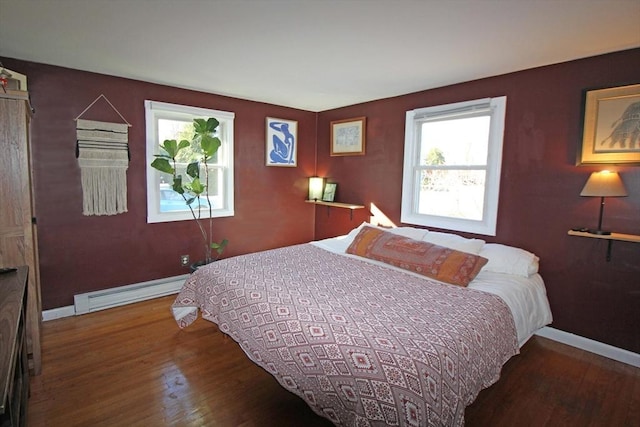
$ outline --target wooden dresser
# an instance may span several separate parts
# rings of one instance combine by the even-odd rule
[[[28,305],[26,313],[26,333],[29,362],[31,371],[37,376],[41,372],[41,304],[36,217],[33,200],[31,158],[30,123],[32,112],[28,93],[23,91],[0,90],[0,149],[2,153],[0,157],[0,267],[14,267],[22,265],[28,266],[29,273],[27,290],[28,296]]]
[[[0,398],[0,427],[26,426],[26,414],[29,391],[29,367],[27,353],[26,322],[28,267],[22,266],[15,271],[0,274]]]

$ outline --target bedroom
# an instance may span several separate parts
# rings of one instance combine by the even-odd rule
[[[8,69],[28,75],[32,103],[37,111],[32,126],[35,189],[43,306],[44,311],[72,306],[76,294],[185,274],[178,261],[181,254],[198,255],[198,242],[183,237],[192,233],[192,223],[146,224],[144,100],[149,99],[236,112],[236,161],[243,169],[236,172],[236,216],[215,220],[215,233],[230,240],[226,257],[299,243],[345,233],[369,217],[363,212],[356,212],[352,221],[347,212],[306,205],[307,178],[317,173],[338,183],[337,200],[374,206],[398,224],[405,112],[413,108],[506,94],[509,104],[503,162],[498,235],[494,241],[528,249],[541,257],[541,267],[554,315],[554,328],[637,354],[640,350],[637,277],[639,245],[616,241],[610,263],[605,260],[605,243],[566,235],[572,227],[596,225],[598,200],[578,196],[590,172],[600,168],[575,166],[575,155],[581,136],[582,90],[638,82],[640,54],[638,37],[627,45],[605,54],[475,80],[344,107],[313,111],[193,91],[86,71],[21,59],[4,53],[11,48],[2,41],[1,62]],[[129,213],[108,217],[83,217],[80,206],[82,195],[75,156],[75,117],[103,92],[130,123]],[[297,121],[300,144],[297,168],[268,168],[264,166],[265,117],[278,117]],[[617,167],[630,193],[628,197],[607,199],[605,225],[621,233],[640,234],[640,170],[630,165]],[[367,150],[364,157],[329,157],[329,123],[334,120],[367,116]]]

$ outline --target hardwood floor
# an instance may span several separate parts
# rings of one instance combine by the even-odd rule
[[[29,426],[328,426],[328,421],[316,415],[303,401],[280,386],[270,374],[250,362],[236,343],[219,332],[215,325],[201,319],[187,329],[179,331],[168,308],[175,297],[171,296],[76,317],[55,320],[43,323],[42,375],[32,378],[27,421]],[[466,426],[640,426],[640,369],[623,364],[539,337],[534,337],[523,347],[520,355],[513,358],[504,366],[501,381],[482,392],[466,412]]]

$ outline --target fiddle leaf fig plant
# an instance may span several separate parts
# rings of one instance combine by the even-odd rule
[[[214,118],[193,120],[194,134],[191,141],[187,140],[165,140],[160,146],[163,152],[156,155],[151,165],[155,170],[172,175],[172,190],[181,195],[189,209],[202,237],[205,251],[204,263],[207,264],[216,260],[222,255],[228,243],[227,239],[217,242],[213,241],[213,223],[212,214],[213,208],[209,195],[209,169],[208,164],[221,146],[221,140],[214,134],[220,122]],[[177,172],[178,159],[182,150],[190,150],[197,155],[197,159],[188,164],[186,170],[187,178],[183,180],[182,175]],[[202,218],[202,204],[198,203],[194,210],[194,201],[203,199],[208,207],[208,216]],[[205,179],[201,179],[201,169]]]

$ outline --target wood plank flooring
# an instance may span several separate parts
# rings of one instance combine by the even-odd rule
[[[32,378],[27,421],[29,426],[230,426],[331,426],[328,421],[316,415],[303,401],[280,386],[270,374],[250,362],[236,343],[219,332],[215,325],[201,319],[185,330],[178,329],[168,308],[175,297],[170,296],[81,316],[50,321],[43,324],[42,375]],[[513,358],[504,366],[501,381],[482,392],[466,412],[466,426],[640,426],[640,369],[623,364],[539,337],[534,337],[523,347],[520,355]]]

